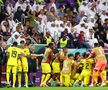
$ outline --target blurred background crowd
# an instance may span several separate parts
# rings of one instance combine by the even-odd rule
[[[24,40],[27,42],[25,43],[38,44],[48,44],[51,42],[55,42],[57,47],[60,48],[66,47],[69,48],[92,48],[96,42],[102,42],[106,47],[107,49],[108,45],[108,0],[0,0],[0,40],[3,41],[7,41],[7,45],[11,45],[14,41],[17,41],[20,46],[20,40]]]

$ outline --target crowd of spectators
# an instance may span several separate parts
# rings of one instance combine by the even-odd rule
[[[95,42],[103,42],[107,47],[108,41],[108,1],[106,0],[74,0],[74,6],[70,6],[60,5],[58,8],[55,3],[55,0],[50,0],[50,3],[47,3],[43,0],[0,0],[0,5],[2,7],[1,5],[4,4],[4,8],[2,9],[1,7],[0,16],[0,36],[2,40],[7,41],[7,45],[11,45],[14,41],[17,41],[19,45],[22,39],[26,41],[27,43],[42,44],[48,44],[53,41],[56,43],[57,47],[62,48],[62,47],[73,48],[92,48]]]

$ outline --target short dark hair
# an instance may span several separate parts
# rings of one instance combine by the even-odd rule
[[[21,39],[20,44],[25,43],[23,39],[22,41]]]
[[[49,45],[49,47],[53,45],[55,43],[52,42],[50,43],[49,43],[48,47]]]
[[[29,44],[31,43],[26,43],[27,46],[31,45]]]
[[[99,43],[94,43],[94,47],[99,47]]]
[[[76,52],[75,55],[75,60],[76,60],[78,55],[80,55],[80,52]]]
[[[105,42],[101,41],[99,43],[100,46],[104,47],[104,43]]]
[[[108,19],[107,17],[105,20],[105,23]]]
[[[75,56],[80,55],[80,52],[76,52],[75,55]]]
[[[72,56],[74,57],[74,55],[72,54],[68,54],[68,58]]]
[[[13,42],[13,45],[11,46],[16,46],[17,48],[18,43],[17,42]]]
[[[89,55],[89,53],[85,52],[82,54],[83,58],[87,58]]]

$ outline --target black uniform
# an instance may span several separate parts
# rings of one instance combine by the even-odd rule
[[[37,72],[37,69],[36,58],[32,59],[31,57],[30,59],[30,64],[31,62],[30,68],[30,72],[34,72],[33,73]],[[35,54],[36,53],[31,51],[31,54]]]

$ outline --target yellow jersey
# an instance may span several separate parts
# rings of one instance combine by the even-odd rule
[[[21,60],[23,65],[27,64],[26,65],[28,64],[28,62],[27,56],[31,55],[30,54],[30,52],[28,48],[23,48],[25,49],[20,48],[21,53],[22,55]],[[23,55],[24,53],[24,57]]]
[[[41,62],[50,63],[51,61],[52,55],[54,54],[52,49],[50,48],[46,48],[45,53],[44,51],[43,61]]]
[[[63,65],[62,74],[67,74],[71,73],[72,69],[71,71],[72,67],[73,63],[74,65],[74,60],[69,59],[65,59],[67,60],[64,60]]]
[[[57,55],[53,62],[57,62],[60,63],[59,55],[58,53],[58,57]]]
[[[10,47],[7,49],[7,53],[9,53],[9,56],[8,60],[7,65],[13,65],[17,66],[18,57],[21,53],[19,48],[11,46],[12,47]]]
[[[63,61],[68,58],[67,57],[64,53],[65,52],[61,51],[59,53],[59,57],[60,61]]]
[[[51,48],[47,48],[45,51],[44,55],[46,58],[46,59],[51,55],[49,54],[53,53],[52,49]]]
[[[91,59],[85,60],[87,59],[84,59],[82,60],[83,70],[92,70],[92,68],[93,60]]]

